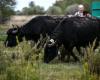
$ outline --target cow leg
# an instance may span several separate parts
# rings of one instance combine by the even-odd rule
[[[70,52],[67,52],[67,58],[66,62],[69,62],[70,60],[70,55],[71,57]]]
[[[68,49],[70,53],[70,55],[74,58],[75,62],[78,61],[79,61],[79,59],[73,52],[71,48],[69,49]]]
[[[79,46],[76,47],[76,48],[80,55],[81,55],[81,51]]]
[[[83,57],[84,55],[83,50],[82,52],[79,46],[76,46],[77,51],[78,51],[80,56]]]
[[[67,49],[63,49],[63,50],[61,54],[61,59],[60,57],[61,61],[65,62],[69,62],[70,60],[70,56],[71,56],[69,51]],[[65,60],[65,58],[67,55],[67,60]]]
[[[76,61],[74,62],[79,61],[79,59],[72,51],[71,53],[72,56],[75,60]]]
[[[73,48],[68,46],[64,45],[64,48],[62,52],[63,52],[61,55],[61,61],[69,62],[70,60],[71,53],[69,52],[71,52]],[[67,59],[65,61],[65,57],[67,56]]]
[[[61,54],[61,61],[65,62],[65,57],[67,54],[67,50],[64,50]]]
[[[72,56],[74,58],[75,62],[80,60],[78,58],[74,53],[73,53],[71,49],[66,49],[65,52],[64,51],[61,55],[61,61],[66,62],[70,62],[70,57]],[[67,56],[67,59],[65,61],[65,57]]]

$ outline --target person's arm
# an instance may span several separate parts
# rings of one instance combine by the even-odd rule
[[[92,17],[92,15],[88,13],[87,15],[88,17]]]
[[[90,13],[88,11],[84,11],[83,14],[84,16],[88,17],[92,17]]]
[[[78,16],[78,12],[77,12],[73,15]]]

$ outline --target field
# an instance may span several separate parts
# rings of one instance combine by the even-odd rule
[[[43,50],[42,48],[38,49],[38,50],[33,47],[30,46],[29,42],[25,41],[25,40],[16,47],[12,48],[5,48],[3,44],[6,37],[5,33],[7,29],[7,26],[0,26],[0,80],[97,80],[100,78],[88,78],[91,76],[87,74],[86,73],[84,70],[84,66],[82,62],[76,62],[78,63],[72,62],[68,63],[60,62],[57,58],[54,60],[49,64],[47,64],[43,63]]]

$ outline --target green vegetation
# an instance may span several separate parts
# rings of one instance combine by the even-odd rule
[[[48,10],[44,11],[44,9],[41,7],[34,4],[34,1],[32,1],[29,3],[29,7],[24,7],[22,10],[22,11],[18,11],[16,12],[17,14],[32,15],[32,14],[45,14],[45,13],[49,15],[62,15],[68,13],[66,11],[68,11],[69,13],[70,9],[67,9],[68,7],[70,7],[71,4],[72,6],[76,4],[83,4],[85,6],[85,8],[87,11],[90,11],[91,9],[90,7],[91,7],[91,0],[61,0],[61,1],[56,1],[56,3],[54,4],[52,6],[48,8]],[[73,9],[71,9],[71,13],[74,8],[73,6]],[[72,7],[71,8],[72,8]],[[66,9],[67,9],[67,10]],[[68,10],[69,10],[69,11]]]
[[[0,80],[63,80],[70,79],[75,80],[73,79],[80,80],[81,78],[82,72],[81,68],[82,70],[82,65],[77,63],[76,64],[70,63],[72,64],[62,63],[56,63],[57,61],[54,62],[49,64],[45,64],[42,62],[43,54],[43,50],[40,51],[42,52],[38,54],[39,56],[38,60],[37,58],[37,54],[36,54],[37,52],[35,48],[32,49],[29,44],[25,41],[24,42],[17,46],[18,47],[12,48],[5,48],[4,46],[0,46],[0,73],[1,71],[0,76]]]
[[[13,13],[14,15],[14,6],[16,3],[16,1],[14,0],[0,0],[0,24],[6,22],[4,21],[8,20],[8,17],[12,15]]]
[[[25,41],[25,40],[16,47],[12,48],[5,48],[3,43],[6,38],[6,31],[8,27],[3,25],[0,25],[0,80],[99,80],[100,78],[100,46],[94,53],[93,49],[94,45],[86,49],[87,54],[82,61],[84,62],[80,63],[63,63],[57,60],[57,58],[53,60],[50,64],[44,64],[43,61],[43,48],[37,49],[34,46],[33,49],[27,41]],[[66,10],[67,12],[74,6],[69,6],[77,3],[78,4],[84,4],[87,10],[90,11],[90,6],[91,0],[65,0],[57,2],[46,11],[41,7],[34,4],[34,2],[30,2],[29,4],[29,7],[25,7],[22,11],[17,11],[16,14],[18,15],[22,14],[27,15],[38,14],[42,14],[46,13],[52,15],[52,14],[55,15],[65,14]],[[15,13],[14,11],[14,7],[16,3],[16,1],[14,0],[0,0],[0,24],[4,18],[9,16]]]
[[[23,11],[16,11],[16,14],[19,15],[27,15],[40,14],[44,14],[45,13],[44,8],[37,5],[36,6],[32,0],[29,4],[29,7],[25,7],[21,10]]]
[[[60,0],[62,1],[58,1],[53,5],[55,6],[59,6],[62,10],[62,14],[65,14],[66,12],[66,8],[70,6],[71,5],[79,4],[83,4],[84,5],[86,10],[89,11],[90,11],[91,7],[90,8],[91,2],[91,0]]]
[[[97,48],[95,52],[93,49],[94,49],[96,40],[93,42],[93,45],[88,45],[90,46],[86,48],[86,52],[83,60],[83,67],[84,71],[83,80],[99,80],[100,78],[100,48]]]
[[[57,6],[53,6],[49,8],[46,12],[47,14],[52,15],[61,15],[62,13],[62,9],[59,7]]]
[[[6,31],[7,27],[3,25],[0,25],[0,41],[4,41],[6,38]]]
[[[65,63],[61,62],[56,58],[49,64],[47,64],[43,63],[43,49],[41,48],[37,49],[34,47],[32,48],[28,42],[24,40],[24,41],[17,46],[13,48],[5,48],[3,44],[4,42],[5,41],[0,41],[0,80],[99,80],[100,78],[100,48],[96,49],[95,53],[94,55],[93,47],[91,46],[86,49],[86,51],[89,56],[85,55],[85,56],[81,63],[75,63],[69,62],[71,63]],[[4,32],[6,31],[4,27],[2,25],[1,29],[3,33]],[[98,73],[99,70],[99,75]],[[90,64],[91,63],[93,64]],[[90,66],[91,65],[93,66]]]
[[[44,10],[44,8],[38,5],[34,4],[34,1],[30,1],[29,6],[28,7],[24,7],[20,12],[19,10],[17,11],[14,10],[16,4],[16,0],[1,0],[3,1],[0,0],[1,4],[0,2],[0,24],[1,24],[8,20],[11,15],[35,15],[33,14],[38,15],[36,14],[41,15],[45,14],[52,15],[63,15],[67,13],[71,13],[72,14],[76,12],[77,5],[76,7],[75,4],[83,4],[85,6],[85,10],[89,11],[90,13],[91,9],[91,2],[94,1],[100,1],[98,0],[62,0],[56,1],[53,5],[48,8],[48,10]],[[72,10],[76,9],[75,10],[75,11]]]

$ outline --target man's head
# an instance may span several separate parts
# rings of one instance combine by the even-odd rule
[[[84,5],[80,4],[79,6],[78,4],[78,8],[79,12],[83,12],[84,10]]]

